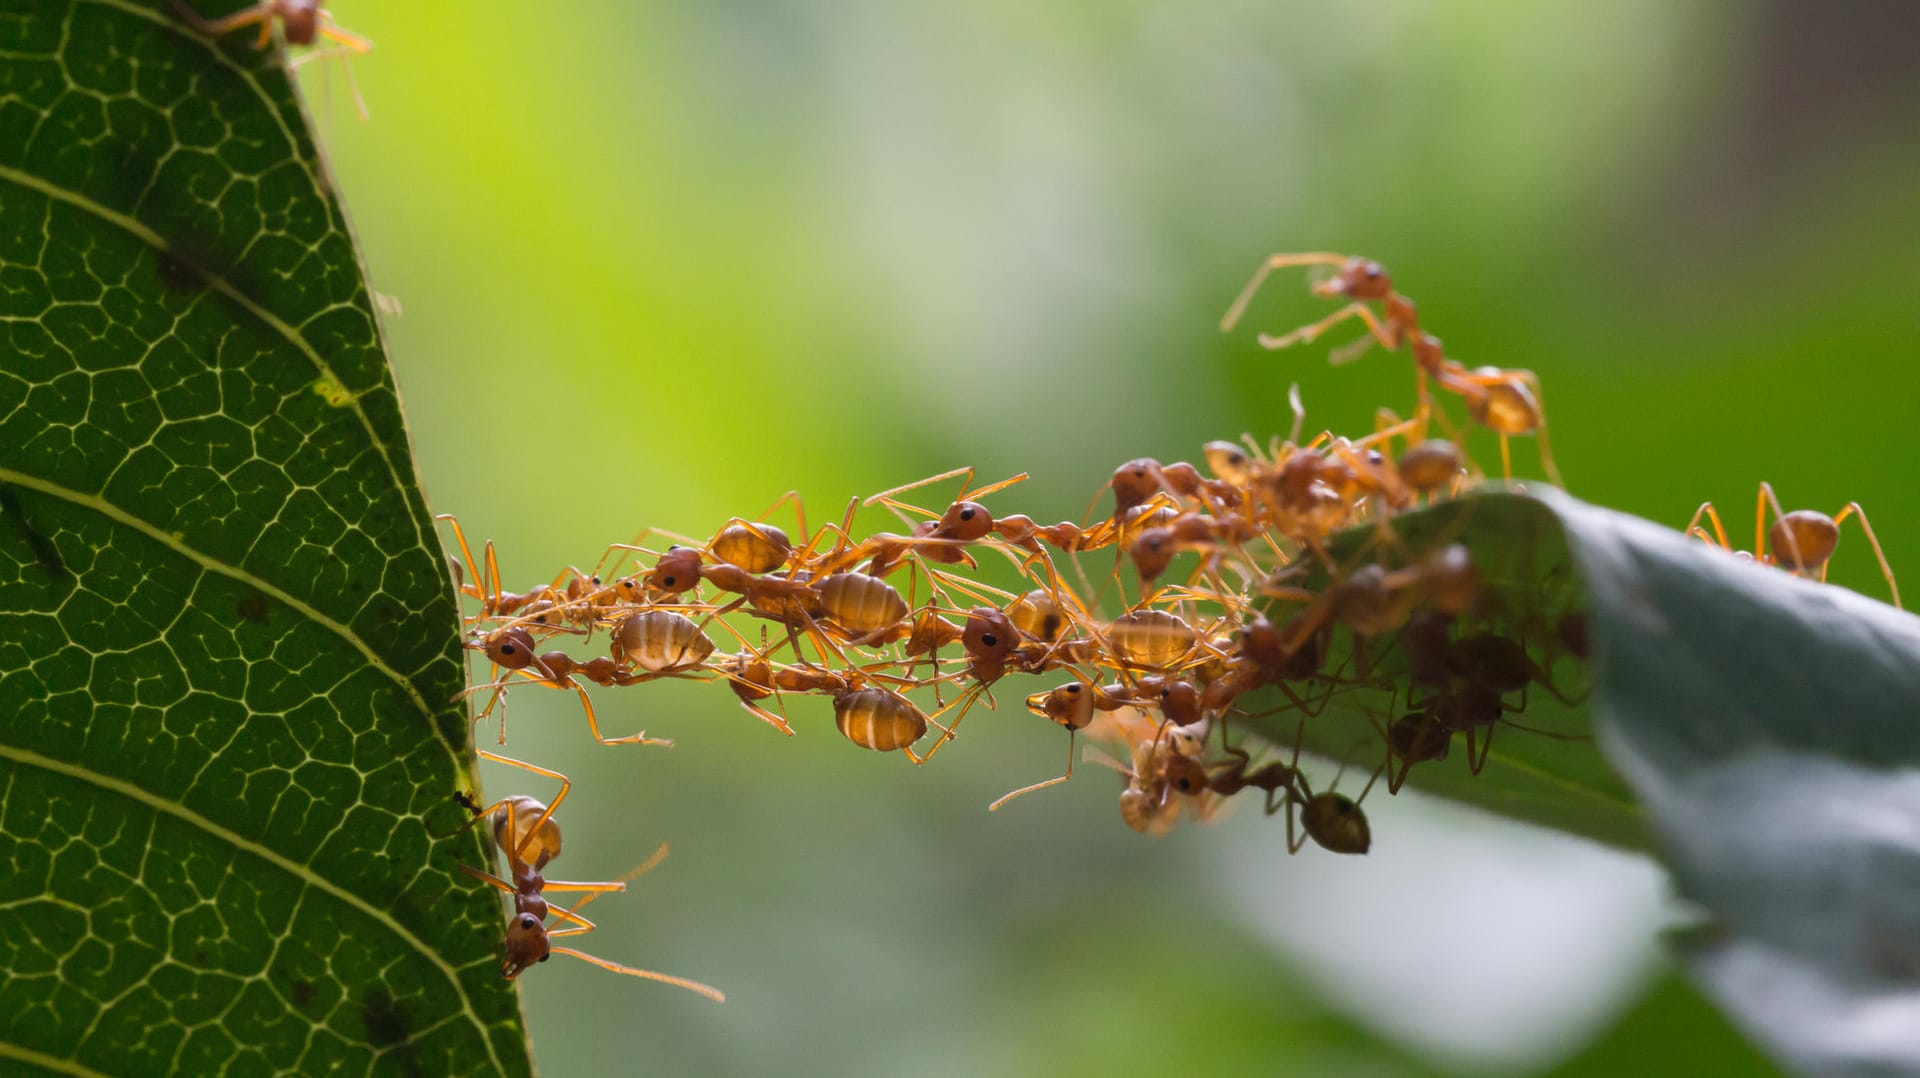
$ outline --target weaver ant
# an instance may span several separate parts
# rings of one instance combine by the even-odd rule
[[[1355,358],[1375,341],[1389,351],[1409,350],[1416,365],[1418,409],[1416,415],[1392,433],[1424,432],[1430,409],[1428,378],[1465,400],[1473,420],[1499,435],[1505,475],[1511,479],[1510,436],[1535,435],[1539,438],[1542,465],[1552,483],[1563,485],[1551,453],[1538,379],[1531,371],[1490,367],[1471,369],[1446,357],[1439,339],[1421,329],[1415,304],[1392,287],[1391,279],[1378,261],[1328,252],[1273,255],[1261,264],[1221,321],[1222,331],[1231,331],[1271,271],[1297,266],[1336,267],[1332,275],[1310,286],[1316,297],[1349,300],[1344,306],[1318,321],[1280,336],[1259,335],[1261,347],[1276,350],[1311,341],[1341,321],[1358,317],[1369,330],[1355,345],[1335,352],[1332,360],[1338,364]]]
[[[1779,566],[1798,576],[1817,572],[1819,581],[1826,582],[1828,565],[1839,541],[1839,525],[1850,517],[1857,520],[1874,553],[1890,590],[1892,606],[1903,609],[1894,574],[1860,503],[1851,501],[1832,516],[1811,509],[1784,512],[1769,483],[1762,481],[1759,486],[1756,505],[1754,545],[1751,552],[1734,552],[1765,564]],[[1733,550],[1712,501],[1701,504],[1684,530],[1685,535],[1694,536],[1729,551]],[[1699,525],[1703,516],[1714,526],[1711,536]],[[1775,518],[1770,529],[1766,523],[1769,509]]]
[[[512,980],[530,966],[558,954],[575,957],[613,972],[674,985],[724,1003],[724,995],[710,986],[679,977],[623,965],[565,946],[554,946],[551,940],[588,933],[598,926],[577,911],[602,895],[625,891],[628,883],[658,865],[669,851],[666,843],[634,870],[614,881],[590,882],[547,880],[543,871],[560,853],[563,838],[553,812],[570,788],[569,779],[557,772],[504,756],[481,752],[481,757],[561,780],[562,789],[550,807],[528,797],[508,797],[474,814],[470,825],[496,812],[504,813],[495,823],[496,842],[507,859],[511,881],[464,864],[459,867],[466,874],[508,894],[515,905],[502,945],[501,976]],[[570,908],[555,908],[545,896],[549,891],[583,894]],[[545,922],[549,916],[557,918],[564,927],[548,928]],[[521,838],[520,825],[529,815],[534,817]]]

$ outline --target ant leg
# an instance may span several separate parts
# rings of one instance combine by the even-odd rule
[[[478,563],[474,558],[459,522],[454,514],[442,514],[435,517],[436,520],[445,521],[450,525],[461,553],[465,568],[463,572],[470,577],[472,583],[461,582],[459,589],[462,594],[484,603],[486,597],[482,588],[483,582]]]
[[[1347,256],[1331,253],[1281,254],[1271,256],[1261,264],[1236,298],[1221,321],[1222,332],[1231,332],[1242,316],[1246,308],[1265,280],[1274,270],[1299,266],[1326,265],[1343,265],[1347,260]]]
[[[870,496],[860,503],[864,507],[870,507],[877,503],[890,502],[898,495],[955,477],[965,476],[961,489],[963,494],[971,483],[975,468],[968,466],[964,466],[908,483]],[[940,514],[922,510],[932,516],[937,518]]]
[[[1350,318],[1359,318],[1365,322],[1372,337],[1389,350],[1394,350],[1396,342],[1364,300],[1355,300],[1322,319],[1278,337],[1260,333],[1258,340],[1262,347],[1271,350],[1280,350],[1298,343],[1309,343],[1340,322]]]
[[[1078,732],[1069,726],[1069,760],[1064,775],[1018,789],[1004,795],[989,805],[989,811],[995,811],[1012,800],[1029,793],[1069,781],[1073,772],[1075,739]]]
[[[764,510],[755,517],[755,521],[764,521],[783,505],[789,504],[793,506],[796,520],[802,535],[807,533],[803,500],[798,490],[790,490],[778,498]]]
[[[1351,443],[1355,449],[1365,450],[1377,445],[1389,449],[1394,438],[1403,438],[1411,445],[1425,423],[1425,418],[1417,414],[1412,418],[1403,420],[1390,410],[1382,408],[1376,411],[1376,429],[1373,433]]]
[[[1504,371],[1504,375],[1519,380],[1532,396],[1535,409],[1537,424],[1534,433],[1538,440],[1542,467],[1548,479],[1553,485],[1564,488],[1564,483],[1551,451],[1546,411],[1538,377],[1533,371],[1515,369]]]
[[[583,686],[574,683],[572,686],[579,696],[589,724],[590,732],[597,742],[603,745],[635,744],[669,747],[673,745],[672,739],[655,739],[647,737],[644,731],[617,738],[608,738],[602,735],[597,723],[597,718],[588,695]]]
[[[670,975],[620,964],[567,947],[551,947],[551,953],[569,955],[613,972],[668,984],[695,992],[717,1002],[725,1002],[725,995],[717,989],[702,983]]]
[[[1756,559],[1765,564],[1780,565],[1777,551],[1769,553],[1766,544],[1767,539],[1766,512],[1770,506],[1777,521],[1786,515],[1769,483],[1761,481],[1756,506],[1756,539],[1753,549]],[[1796,539],[1791,528],[1787,528],[1782,530],[1787,539],[1788,551],[1794,565],[1804,564]]]
[[[1029,478],[1029,473],[1024,472],[1003,480],[975,489],[967,489],[971,481],[971,475],[959,494],[955,500],[971,500],[976,501],[1022,482]]]
[[[1483,770],[1490,755],[1494,724],[1488,724],[1485,737],[1476,751],[1476,731],[1471,726],[1468,730],[1468,761],[1471,774],[1477,776]]]
[[[484,558],[486,569],[485,587],[492,600],[492,604],[496,610],[501,603],[504,592],[493,541],[489,539],[484,546]],[[488,601],[483,597],[483,603]]]
[[[1717,545],[1725,550],[1731,551],[1731,546],[1728,540],[1719,515],[1712,501],[1702,503],[1683,530],[1683,534],[1692,536],[1697,534],[1702,540],[1711,543],[1717,541]],[[1698,526],[1703,516],[1713,525],[1714,535],[1709,537],[1704,530]]]
[[[989,688],[984,682],[977,682],[975,686],[948,703],[928,719],[930,725],[938,726],[937,719],[957,705],[961,707],[959,714],[946,726],[941,727],[942,735],[924,756],[916,755],[909,746],[902,750],[918,766],[928,763],[943,745],[954,739],[958,725],[973,705]]]
[[[1857,519],[1873,550],[1891,592],[1892,602],[1896,609],[1904,609],[1901,602],[1894,574],[1874,533],[1863,510],[1857,502],[1851,502],[1833,517],[1837,529],[1840,523],[1851,516]],[[1825,581],[1825,569],[1823,565],[1822,580]]]
[[[183,0],[174,0],[173,6],[200,31],[214,37],[224,36],[234,30],[257,24],[262,28],[256,48],[264,48],[271,40],[271,21],[274,9],[273,0],[266,0],[218,19],[208,20]]]

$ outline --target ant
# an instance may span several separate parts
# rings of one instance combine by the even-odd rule
[[[1769,483],[1762,481],[1759,486],[1756,507],[1754,547],[1751,552],[1735,552],[1741,556],[1786,569],[1796,576],[1818,572],[1819,581],[1826,582],[1829,561],[1837,546],[1840,524],[1850,517],[1857,520],[1875,555],[1891,593],[1892,606],[1903,609],[1894,574],[1860,503],[1850,502],[1832,516],[1811,509],[1784,512]],[[1712,501],[1701,504],[1683,532],[1732,552],[1732,548]],[[1714,526],[1711,536],[1699,525],[1703,516]],[[1769,508],[1775,520],[1771,528],[1766,525]]]
[[[1415,303],[1394,289],[1385,268],[1373,260],[1327,252],[1273,255],[1261,264],[1221,321],[1222,330],[1230,333],[1269,274],[1277,269],[1301,266],[1336,267],[1333,275],[1310,286],[1312,293],[1322,298],[1346,298],[1350,302],[1322,319],[1281,336],[1259,335],[1261,347],[1274,350],[1313,340],[1339,322],[1356,317],[1366,324],[1368,335],[1332,356],[1334,363],[1350,362],[1374,342],[1393,352],[1408,347],[1416,365],[1418,409],[1416,415],[1393,432],[1424,431],[1431,404],[1427,386],[1430,378],[1444,389],[1463,398],[1474,421],[1498,434],[1506,477],[1511,478],[1510,436],[1535,435],[1539,438],[1542,465],[1552,483],[1564,486],[1551,453],[1538,379],[1531,371],[1490,367],[1472,369],[1446,358],[1439,338],[1421,330]],[[1380,314],[1373,312],[1372,303],[1380,303]]]
[[[532,683],[555,689],[573,689],[578,695],[593,738],[603,745],[638,744],[671,747],[671,740],[650,738],[643,733],[608,739],[599,730],[596,712],[584,687],[574,680],[576,674],[602,686],[630,684],[635,679],[624,672],[613,658],[600,657],[581,663],[563,651],[536,652],[537,645],[529,631],[518,626],[496,630],[467,647],[482,651],[496,669],[496,679],[465,689],[454,698],[459,699],[490,689],[495,693],[488,703],[472,720],[477,724],[497,705],[502,706],[499,741],[505,743],[505,688],[520,682],[497,679],[497,668],[504,668]]]
[[[1499,724],[1558,740],[1585,740],[1581,737],[1522,725],[1504,716],[1525,712],[1528,687],[1537,683],[1563,703],[1574,703],[1552,681],[1547,671],[1534,661],[1519,640],[1487,631],[1457,639],[1450,638],[1453,613],[1433,610],[1410,619],[1399,637],[1408,654],[1412,682],[1438,686],[1435,694],[1413,704],[1413,711],[1395,721],[1384,732],[1389,754],[1389,793],[1397,793],[1414,764],[1447,758],[1451,736],[1463,732],[1467,735],[1469,773],[1480,774],[1489,758],[1495,727]],[[1520,693],[1518,706],[1506,703],[1507,694]],[[1401,761],[1398,775],[1390,773],[1393,759]]]
[[[511,980],[533,964],[546,961],[555,953],[575,957],[610,971],[679,986],[724,1003],[724,994],[702,983],[617,963],[565,946],[554,946],[551,940],[590,932],[598,926],[577,911],[601,895],[625,891],[628,883],[660,864],[669,850],[665,843],[641,865],[617,880],[600,882],[554,881],[545,878],[543,869],[559,855],[562,842],[560,828],[552,814],[570,788],[570,781],[558,772],[484,751],[479,756],[561,780],[562,788],[550,806],[528,797],[509,797],[475,813],[468,826],[500,810],[505,814],[495,821],[496,842],[506,857],[512,882],[486,871],[461,864],[462,872],[510,895],[515,906],[503,941],[502,976]],[[555,909],[545,895],[549,892],[583,893],[571,907]],[[550,915],[565,926],[549,929],[545,923]],[[530,815],[534,817],[521,838],[519,824]],[[471,797],[462,800],[471,807]]]
[[[989,804],[989,811],[995,811],[1013,800],[1030,793],[1069,781],[1072,777],[1077,735],[1094,721],[1096,711],[1113,711],[1123,707],[1136,706],[1137,702],[1082,680],[1073,680],[1047,691],[1029,695],[1024,703],[1029,711],[1046,718],[1067,730],[1069,737],[1069,751],[1067,767],[1063,775],[1011,791]]]
[[[879,535],[854,548],[874,546],[876,569],[888,568],[911,546],[924,556],[945,564],[974,564],[964,548],[979,541],[1002,551],[1018,565],[1019,558],[1008,548],[1015,540],[1005,535],[1000,542],[987,538],[999,532],[999,524],[980,500],[1029,478],[1025,472],[979,488],[973,488],[974,469],[966,466],[874,494],[859,504],[866,508],[881,503],[914,528],[911,537]],[[939,513],[901,501],[898,495],[955,477],[963,477],[961,488],[945,511]],[[915,522],[907,514],[911,512],[929,518]],[[1015,534],[1023,534],[1016,523]]]
[[[293,67],[315,58],[333,55],[364,55],[372,50],[373,42],[340,28],[316,0],[263,0],[225,16],[210,20],[204,17],[185,0],[172,0],[173,6],[182,18],[202,33],[217,38],[249,26],[260,27],[254,43],[254,49],[265,49],[272,41],[274,20],[279,20],[286,43],[291,46],[313,46],[321,37],[332,43],[328,48],[293,61]],[[349,80],[356,106],[363,120],[367,118],[367,109],[357,87],[353,85],[349,68]]]
[[[1130,748],[1130,767],[1089,749],[1089,757],[1119,772],[1127,781],[1118,801],[1122,820],[1137,833],[1165,834],[1177,821],[1181,802],[1174,798],[1169,769],[1172,761],[1198,751],[1201,737],[1189,737],[1159,721],[1144,717],[1125,718],[1126,712],[1118,711],[1106,716],[1116,736]],[[1205,820],[1214,808],[1209,800],[1194,801],[1195,814]],[[1202,791],[1200,798],[1211,798],[1210,792]]]
[[[264,0],[217,19],[207,20],[183,0],[174,0],[174,7],[203,33],[218,37],[249,26],[258,25],[259,29],[254,45],[255,49],[264,49],[271,43],[273,22],[279,19],[287,44],[297,46],[310,46],[323,36],[339,47],[357,54],[365,54],[373,48],[371,41],[339,28],[334,22],[329,12],[319,6],[318,0]]]

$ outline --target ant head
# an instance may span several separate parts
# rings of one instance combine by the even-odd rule
[[[1084,729],[1091,722],[1095,707],[1095,692],[1090,686],[1078,681],[1072,681],[1047,691],[1030,695],[1025,702],[1030,711],[1070,730]]]
[[[1162,482],[1160,464],[1152,458],[1138,458],[1123,464],[1114,471],[1110,482],[1115,498],[1114,516],[1117,518],[1143,503],[1161,488]]]
[[[1359,300],[1374,300],[1386,298],[1392,291],[1391,279],[1382,266],[1373,260],[1356,257],[1348,260],[1337,274],[1314,287],[1314,292],[1324,297],[1343,296]]]
[[[1198,760],[1188,756],[1176,754],[1168,759],[1165,766],[1166,779],[1174,791],[1191,796],[1197,795],[1207,788],[1207,777],[1205,769]]]
[[[536,657],[535,642],[531,634],[524,628],[514,627],[496,631],[485,638],[482,648],[490,661],[500,666],[515,670],[524,669],[532,665]]]
[[[1160,687],[1159,702],[1162,715],[1176,726],[1183,729],[1202,720],[1198,691],[1192,681],[1183,679],[1169,679]]]
[[[1274,625],[1262,614],[1257,614],[1241,628],[1241,654],[1263,667],[1278,666],[1285,661],[1284,643]]]
[[[957,501],[949,507],[929,533],[934,537],[972,542],[986,536],[994,528],[994,520],[990,512],[982,504],[972,501]]]
[[[541,919],[530,913],[518,913],[509,923],[504,943],[504,954],[500,966],[503,977],[512,979],[532,964],[546,961],[550,956],[550,944],[546,929]]]
[[[1171,528],[1161,526],[1142,530],[1129,550],[1143,584],[1150,584],[1163,574],[1177,552]]]
[[[1277,484],[1283,501],[1299,504],[1311,496],[1313,487],[1320,482],[1329,465],[1328,459],[1315,452],[1296,452],[1289,455],[1272,480]]]
[[[661,555],[648,577],[650,586],[662,592],[676,594],[689,590],[699,584],[702,565],[701,553],[694,548],[676,546]]]
[[[1202,449],[1210,471],[1218,478],[1236,485],[1244,485],[1249,478],[1250,460],[1245,450],[1237,444],[1226,441],[1210,441]]]
[[[977,606],[969,612],[962,634],[962,644],[970,656],[977,659],[1000,660],[1010,653],[1019,641],[1018,631],[1005,613],[991,606]]]

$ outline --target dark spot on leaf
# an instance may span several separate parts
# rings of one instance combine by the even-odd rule
[[[235,607],[235,614],[244,621],[259,623],[266,620],[271,608],[270,602],[265,595],[255,592],[240,600]]]
[[[0,485],[0,512],[21,535],[32,551],[36,562],[50,577],[59,578],[68,576],[68,571],[57,549],[50,539],[33,527],[28,520],[13,488],[5,485]]]
[[[387,1057],[400,1073],[412,1075],[423,1073],[409,1042],[412,1034],[411,1023],[391,995],[384,991],[376,991],[367,997],[361,1008],[361,1016],[365,1029],[367,1042],[377,1049],[392,1049]]]
[[[292,1000],[296,1007],[303,1009],[318,996],[318,988],[310,982],[298,981],[291,986],[290,992]]]
[[[209,276],[196,260],[174,246],[155,253],[156,273],[163,287],[172,292],[190,293],[199,291],[207,287]]]
[[[410,1031],[409,1023],[395,1000],[386,991],[376,991],[367,997],[361,1008],[361,1016],[369,1043],[378,1048],[384,1048],[407,1041]]]

